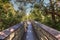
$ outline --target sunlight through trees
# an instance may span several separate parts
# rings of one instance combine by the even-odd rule
[[[14,7],[14,3],[13,5],[10,1],[12,0],[0,0],[0,31],[10,27],[11,26],[16,24],[20,22],[28,19],[29,20],[34,20],[40,22],[49,26],[58,30],[60,30],[60,0],[48,0],[46,3],[45,0],[38,0],[40,2],[37,2],[37,0],[35,1],[33,0],[31,1],[27,0],[29,1],[25,0],[27,1],[21,0],[22,1],[16,0],[14,1],[15,5],[16,3],[15,8],[17,4],[18,8],[18,9],[17,11]],[[29,2],[31,5],[31,10],[29,15],[27,15],[26,10],[27,10],[26,6]],[[29,10],[28,9],[28,11],[29,11]]]

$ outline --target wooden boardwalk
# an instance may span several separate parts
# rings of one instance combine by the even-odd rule
[[[22,39],[23,40],[38,40],[33,30],[32,26],[30,22],[28,22],[28,27],[27,31],[24,35]]]

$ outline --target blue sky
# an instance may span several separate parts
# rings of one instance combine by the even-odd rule
[[[30,9],[31,4],[29,4],[31,3],[27,4],[26,8],[27,6],[27,9],[26,11],[27,15],[30,13],[31,7]]]
[[[49,3],[49,0],[44,0],[45,3]]]
[[[18,6],[13,2],[16,0],[11,0],[11,2],[13,5],[15,10],[18,10]]]
[[[29,2],[26,6],[27,10],[26,8],[26,13],[29,14],[31,9],[30,7],[31,5]],[[18,10],[18,6],[13,2],[16,0],[11,0],[11,1],[13,5],[15,10]],[[44,0],[45,3],[49,3],[49,0]],[[36,1],[40,2],[38,0]]]

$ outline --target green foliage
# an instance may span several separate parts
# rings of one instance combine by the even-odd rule
[[[40,8],[39,4],[36,3],[34,6],[34,8]]]
[[[18,9],[18,11],[14,11],[16,10],[12,7],[14,6],[8,1],[10,0],[0,0],[0,31],[1,31],[14,25],[22,21],[22,19],[25,14],[22,10],[20,13]]]
[[[46,9],[49,7],[41,7],[44,9],[40,9],[39,3],[38,5],[36,4],[35,4],[33,9],[32,9],[30,14],[29,17],[29,18],[42,23],[49,26],[50,27],[54,28],[55,29],[60,30],[60,22],[59,24],[60,20],[60,16],[59,18],[56,14],[55,17],[56,21],[54,22],[52,18],[53,17],[52,14],[51,15],[48,11],[50,10]],[[58,11],[57,9],[56,11]],[[60,12],[60,9],[59,10]]]
[[[2,0],[2,2],[9,2],[9,0]]]

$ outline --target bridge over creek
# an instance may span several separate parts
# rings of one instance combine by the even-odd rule
[[[7,29],[0,32],[0,40],[60,40],[60,31],[58,31],[47,26],[43,24],[39,23],[35,21],[28,21],[26,22],[22,22],[11,27]],[[27,31],[25,33],[25,28],[23,27],[27,27]]]

